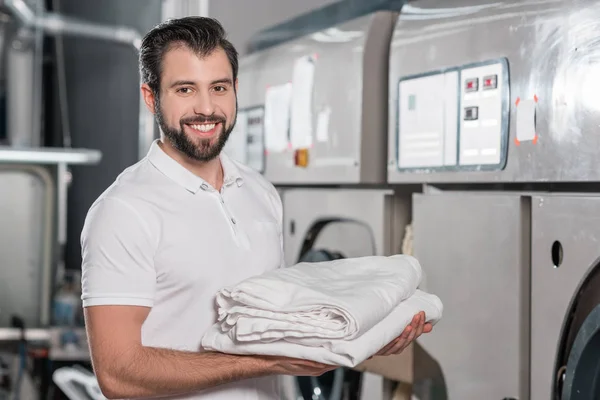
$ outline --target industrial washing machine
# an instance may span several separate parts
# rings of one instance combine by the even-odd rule
[[[425,190],[413,197],[414,254],[427,272],[426,289],[444,300],[445,315],[431,335],[423,335],[418,341],[430,363],[429,370],[415,371],[416,396],[421,400],[438,399],[463,400],[499,399],[562,400],[600,398],[599,294],[600,288],[597,266],[600,255],[598,223],[600,168],[598,160],[600,111],[597,87],[600,77],[598,34],[600,27],[600,0],[514,0],[504,1],[446,0],[415,0],[404,6],[397,22],[390,49],[388,181],[393,187],[422,182]]]
[[[362,15],[345,1],[302,16],[314,31],[296,35],[282,43],[270,43],[240,60],[238,100],[239,104],[237,137],[228,149],[244,162],[263,173],[280,191],[284,210],[283,239],[286,266],[293,265],[301,261],[314,262],[350,257],[397,254],[402,245],[393,241],[400,236],[395,230],[404,229],[410,215],[410,194],[398,195],[391,190],[375,186],[386,184],[387,126],[387,87],[390,41],[397,15],[395,10],[380,10]],[[285,398],[308,400],[375,400],[384,399],[384,379],[378,375],[340,368],[317,378],[305,377],[286,377],[284,384]],[[290,37],[299,21],[292,21],[277,27],[278,32]],[[330,15],[335,15],[339,22],[331,23]]]
[[[405,226],[410,215],[409,204],[409,196],[397,196],[391,190],[345,189],[298,189],[287,189],[283,194],[284,210],[284,250],[286,257],[286,265],[293,265],[300,261],[315,262],[332,260],[342,258],[375,255],[386,255],[399,253],[401,243],[395,244],[392,239],[399,236],[396,227]],[[374,375],[370,375],[361,380],[361,373],[350,369],[341,368],[317,378],[299,377],[296,383],[302,399],[311,399],[316,394],[322,396],[317,399],[383,399],[384,389],[382,379]]]

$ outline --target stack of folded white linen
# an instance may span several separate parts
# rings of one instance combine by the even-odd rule
[[[299,358],[339,366],[354,367],[370,357],[401,334],[417,313],[424,311],[428,322],[434,324],[442,318],[443,305],[438,297],[417,289],[422,277],[421,265],[414,257],[405,255],[359,257],[314,263],[301,263],[249,278],[232,287],[223,288],[216,295],[218,320],[201,339],[204,350],[243,355],[254,354]]]

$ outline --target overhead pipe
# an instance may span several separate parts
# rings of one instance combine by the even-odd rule
[[[0,2],[24,27],[42,30],[45,34],[58,35],[66,34],[75,36],[99,39],[131,46],[138,52],[141,46],[142,37],[138,31],[130,27],[105,25],[81,20],[56,13],[45,13],[41,16],[36,14],[23,0],[0,0]],[[139,130],[138,135],[139,142],[138,153],[139,158],[144,157],[154,137],[154,121],[153,116],[147,109],[140,90]]]
[[[138,31],[132,28],[121,26],[115,26],[99,24],[68,17],[61,14],[48,12],[41,16],[37,15],[27,4],[24,0],[4,0],[3,3],[6,9],[10,11],[12,15],[26,27],[42,29],[45,33],[58,35],[59,34],[68,34],[106,40],[131,45],[139,50],[141,43],[141,36]]]

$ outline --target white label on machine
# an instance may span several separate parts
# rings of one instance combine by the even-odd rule
[[[502,107],[503,98],[502,93],[504,89],[502,80],[503,72],[502,63],[466,69],[461,72],[461,118],[460,141],[460,152],[459,161],[460,165],[478,165],[497,164],[501,161]],[[481,95],[473,96],[474,92]]]
[[[315,63],[312,57],[308,56],[297,58],[294,65],[292,85],[292,95],[290,127],[290,140],[293,149],[304,148],[309,148],[312,144],[313,133],[312,130],[312,100]]]
[[[446,165],[455,165],[456,161],[457,137],[457,72],[448,72],[411,79],[400,82],[399,93],[400,97],[399,106],[399,124],[398,163],[400,168],[429,167],[438,167]]]
[[[245,164],[247,161],[247,136],[248,132],[247,127],[247,114],[243,111],[238,111],[235,125],[223,150],[233,159]]]
[[[264,111],[261,107],[247,111],[247,165],[252,168],[260,172],[264,172],[264,123],[263,125]]]
[[[290,106],[292,91],[292,83],[287,83],[282,85],[272,86],[267,88],[265,96],[264,133],[266,150],[273,152],[282,152],[286,150],[288,146],[288,135],[290,111]]]
[[[317,142],[329,142],[329,123],[331,111],[330,107],[326,107],[325,109],[319,112],[317,121],[316,138]]]
[[[518,103],[517,110],[516,133],[517,141],[521,142],[534,140],[536,136],[535,116],[536,110],[536,105],[535,100],[531,99],[522,100]]]

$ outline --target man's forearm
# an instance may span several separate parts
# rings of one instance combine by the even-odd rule
[[[123,357],[125,362],[112,361],[113,368],[106,369],[104,376],[99,375],[99,380],[107,397],[122,398],[150,397],[194,392],[235,381],[268,375],[273,373],[274,365],[265,358],[245,356],[239,356],[214,353],[185,352],[149,347],[140,347]]]

